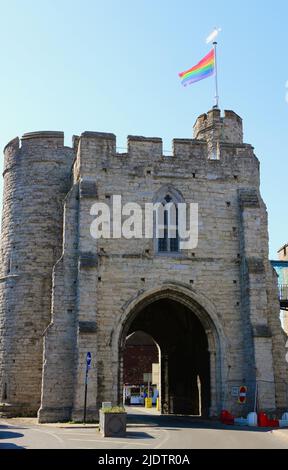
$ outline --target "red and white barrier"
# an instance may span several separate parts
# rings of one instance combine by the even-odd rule
[[[243,418],[235,418],[228,410],[223,410],[220,416],[220,420],[222,424],[231,425],[236,425],[254,427],[277,428],[282,427],[280,428],[288,427],[288,413],[284,413],[281,420],[275,419],[270,419],[265,412],[258,412],[260,413],[253,412],[249,413],[246,419],[242,417]]]

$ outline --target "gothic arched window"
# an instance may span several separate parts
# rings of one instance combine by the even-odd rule
[[[157,207],[155,221],[155,248],[158,253],[178,253],[180,249],[178,223],[178,203],[183,201],[182,196],[175,190],[170,187],[166,188],[162,188],[156,197],[156,199]]]

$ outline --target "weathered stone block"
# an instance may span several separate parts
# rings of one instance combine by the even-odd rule
[[[82,334],[87,334],[96,333],[97,331],[97,326],[96,322],[86,321],[79,321],[79,333]]]
[[[99,260],[97,255],[87,252],[89,253],[81,253],[79,257],[79,268],[82,269],[88,269],[95,268],[98,266],[98,262]]]
[[[262,258],[250,257],[245,259],[247,260],[246,261],[247,269],[250,274],[261,274],[265,273],[265,266]]]
[[[271,338],[272,336],[272,334],[270,328],[266,325],[254,325],[253,328],[253,335],[254,337],[263,338]]]
[[[256,190],[252,189],[240,189],[239,192],[240,207],[243,209],[246,208],[258,208],[260,207],[259,198]]]
[[[86,180],[82,180],[80,184],[80,196],[82,199],[85,198],[90,199],[97,198],[97,185],[95,181]]]

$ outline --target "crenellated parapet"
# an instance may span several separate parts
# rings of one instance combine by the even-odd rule
[[[214,109],[205,114],[199,116],[194,127],[194,139],[174,139],[172,143],[172,152],[167,156],[163,150],[163,142],[161,138],[129,135],[127,139],[127,151],[123,153],[118,153],[117,148],[116,136],[110,133],[90,132],[85,132],[79,137],[73,137],[73,144],[77,157],[74,162],[73,172],[75,181],[79,180],[80,175],[91,175],[100,171],[107,171],[114,168],[121,168],[123,172],[130,172],[134,168],[141,175],[141,166],[157,173],[163,168],[171,168],[171,171],[183,168],[183,164],[188,165],[195,171],[199,169],[210,171],[211,160],[220,161],[218,168],[221,174],[225,168],[227,172],[243,172],[245,164],[258,171],[258,161],[255,157],[253,146],[243,143],[243,134],[242,119],[232,111],[225,111],[222,118],[219,109]],[[239,161],[243,159],[246,163]]]

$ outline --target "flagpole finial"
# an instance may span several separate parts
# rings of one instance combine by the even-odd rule
[[[212,42],[217,38],[219,34],[222,30],[221,28],[214,28],[214,29],[210,35],[206,38],[206,43],[208,44]]]

